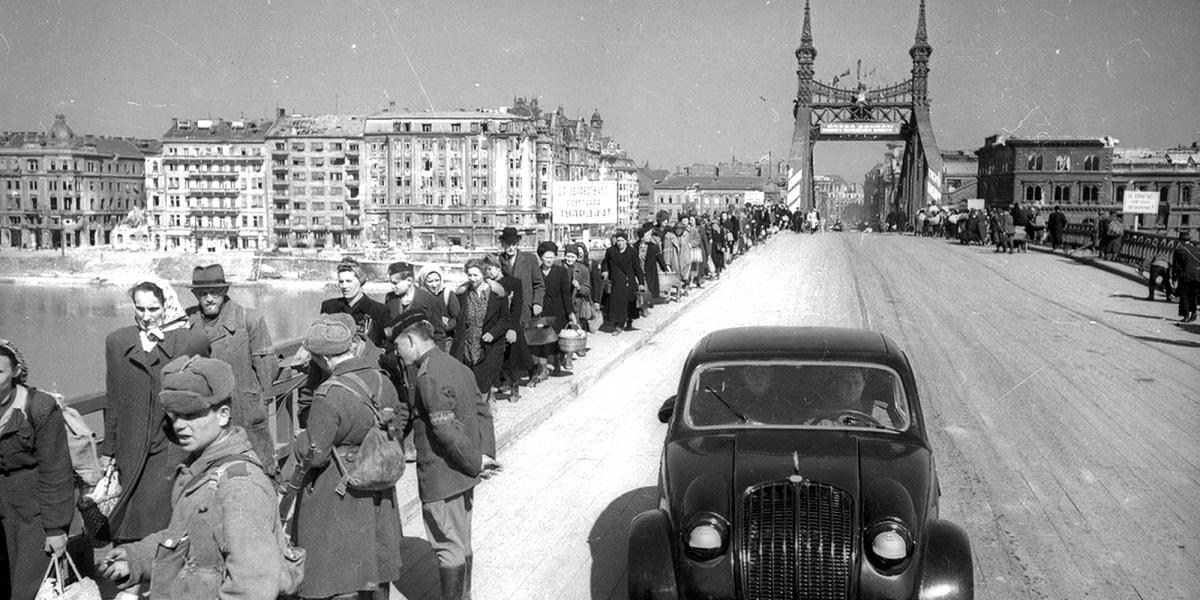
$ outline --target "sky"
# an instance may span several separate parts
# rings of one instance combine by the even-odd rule
[[[187,0],[0,0],[0,130],[45,130],[62,111],[77,134],[161,137],[173,118],[268,118],[279,106],[293,113],[377,113],[390,102],[414,110],[510,106],[515,96],[537,97],[543,107],[585,117],[599,108],[607,131],[637,163],[669,169],[694,163],[786,157],[793,129],[791,106],[796,92],[795,57],[803,20],[803,1],[786,0]],[[1200,0],[928,0],[927,32],[932,47],[929,84],[935,135],[941,150],[977,150],[989,134],[1113,136],[1124,146],[1166,147],[1200,141]],[[918,0],[812,0],[816,79],[829,83],[838,74],[859,69],[867,84],[891,84],[909,78]],[[815,151],[816,171],[858,180],[883,155],[880,143],[818,142]],[[842,84],[853,87],[853,73]]]

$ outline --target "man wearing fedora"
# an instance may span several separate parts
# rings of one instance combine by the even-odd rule
[[[278,360],[272,349],[272,339],[261,312],[242,306],[228,297],[230,285],[220,264],[194,267],[191,288],[199,304],[187,310],[189,321],[206,333],[210,343],[212,357],[220,359],[232,367],[236,383],[231,409],[233,424],[244,429],[267,474],[274,475],[276,468],[274,445],[268,426],[268,415],[273,412],[274,398],[271,391],[279,369]]]
[[[538,257],[530,252],[519,250],[517,246],[522,237],[514,227],[504,227],[498,239],[501,245],[502,250],[499,256],[503,275],[516,277],[522,284],[522,306],[512,308],[514,318],[522,330],[527,328],[532,317],[540,316],[543,308],[545,285]],[[536,375],[531,373],[531,379]]]

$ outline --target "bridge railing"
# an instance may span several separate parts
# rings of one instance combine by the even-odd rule
[[[1138,231],[1126,230],[1122,236],[1120,248],[1115,260],[1130,265],[1139,266],[1148,259],[1160,253],[1170,254],[1179,243],[1178,236]],[[1092,243],[1095,228],[1093,224],[1073,223],[1067,225],[1064,231],[1064,243],[1071,248],[1080,248]],[[1097,236],[1097,242],[1101,239]]]
[[[273,440],[277,448],[287,444],[299,429],[298,414],[298,406],[299,392],[307,377],[306,373],[289,367],[280,368],[280,371],[269,394],[273,400],[268,405],[268,426]],[[68,398],[67,403],[81,413],[90,427],[102,438],[104,433],[103,414],[108,400],[105,392],[101,391]],[[294,355],[301,345],[301,338],[296,338],[273,344],[272,351],[282,362]]]

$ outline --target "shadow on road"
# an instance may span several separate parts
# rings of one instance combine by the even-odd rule
[[[1175,340],[1160,338],[1145,336],[1130,336],[1136,339],[1147,342],[1194,348],[1200,348],[1200,342],[1195,342],[1183,340]]]
[[[1109,294],[1109,298],[1122,298],[1127,299],[1138,300],[1142,301],[1149,302],[1145,296],[1141,296],[1137,295],[1122,293],[1117,293],[1113,294]]]
[[[1173,319],[1165,318],[1159,315],[1151,315],[1147,314],[1126,312],[1120,311],[1107,310],[1103,312],[1110,314],[1140,318],[1152,320],[1169,321],[1174,321]]]
[[[608,504],[596,520],[589,534],[589,545],[592,558],[591,583],[591,600],[623,599],[627,597],[627,560],[630,523],[635,516],[644,511],[655,507],[657,500],[657,490],[653,487],[643,487],[626,492]]]

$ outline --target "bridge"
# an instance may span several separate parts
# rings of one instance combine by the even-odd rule
[[[813,41],[810,5],[806,0],[800,45],[795,52],[797,63],[797,92],[793,110],[795,122],[788,161],[789,168],[786,201],[791,210],[805,210],[814,207],[813,147],[820,140],[859,141],[903,141],[904,149],[901,170],[893,195],[895,202],[886,210],[913,216],[929,202],[940,202],[942,160],[932,126],[928,90],[929,60],[933,50],[927,36],[924,0],[920,1],[914,42],[909,51],[912,62],[911,77],[901,82],[879,88],[870,88],[860,80],[851,89],[815,80],[814,65],[818,53]]]
[[[753,324],[851,326],[883,331],[907,351],[914,365],[941,478],[943,516],[965,526],[974,546],[978,598],[1194,597],[1200,574],[1193,548],[1200,547],[1200,531],[1187,524],[1200,510],[1200,468],[1193,459],[1200,444],[1200,377],[1200,326],[1176,324],[1175,305],[1141,300],[1147,289],[1133,267],[1165,237],[1130,232],[1120,260],[1101,265],[1036,248],[1027,254],[1008,255],[946,239],[849,232],[812,235],[781,234],[734,263],[721,280],[679,303],[657,308],[628,335],[595,337],[572,378],[554,379],[526,393],[521,403],[496,405],[496,419],[505,473],[478,488],[475,514],[476,568],[474,597],[480,600],[518,598],[624,598],[626,533],[631,516],[653,505],[663,427],[654,416],[659,403],[673,392],[685,354],[699,337],[716,328]],[[436,598],[437,573],[423,535],[411,469],[397,489],[405,525],[405,574],[394,597]],[[284,372],[278,383],[280,441],[288,437],[295,373]],[[103,396],[82,401],[88,410],[102,409]],[[1077,244],[1091,239],[1087,230],[1072,231]]]

